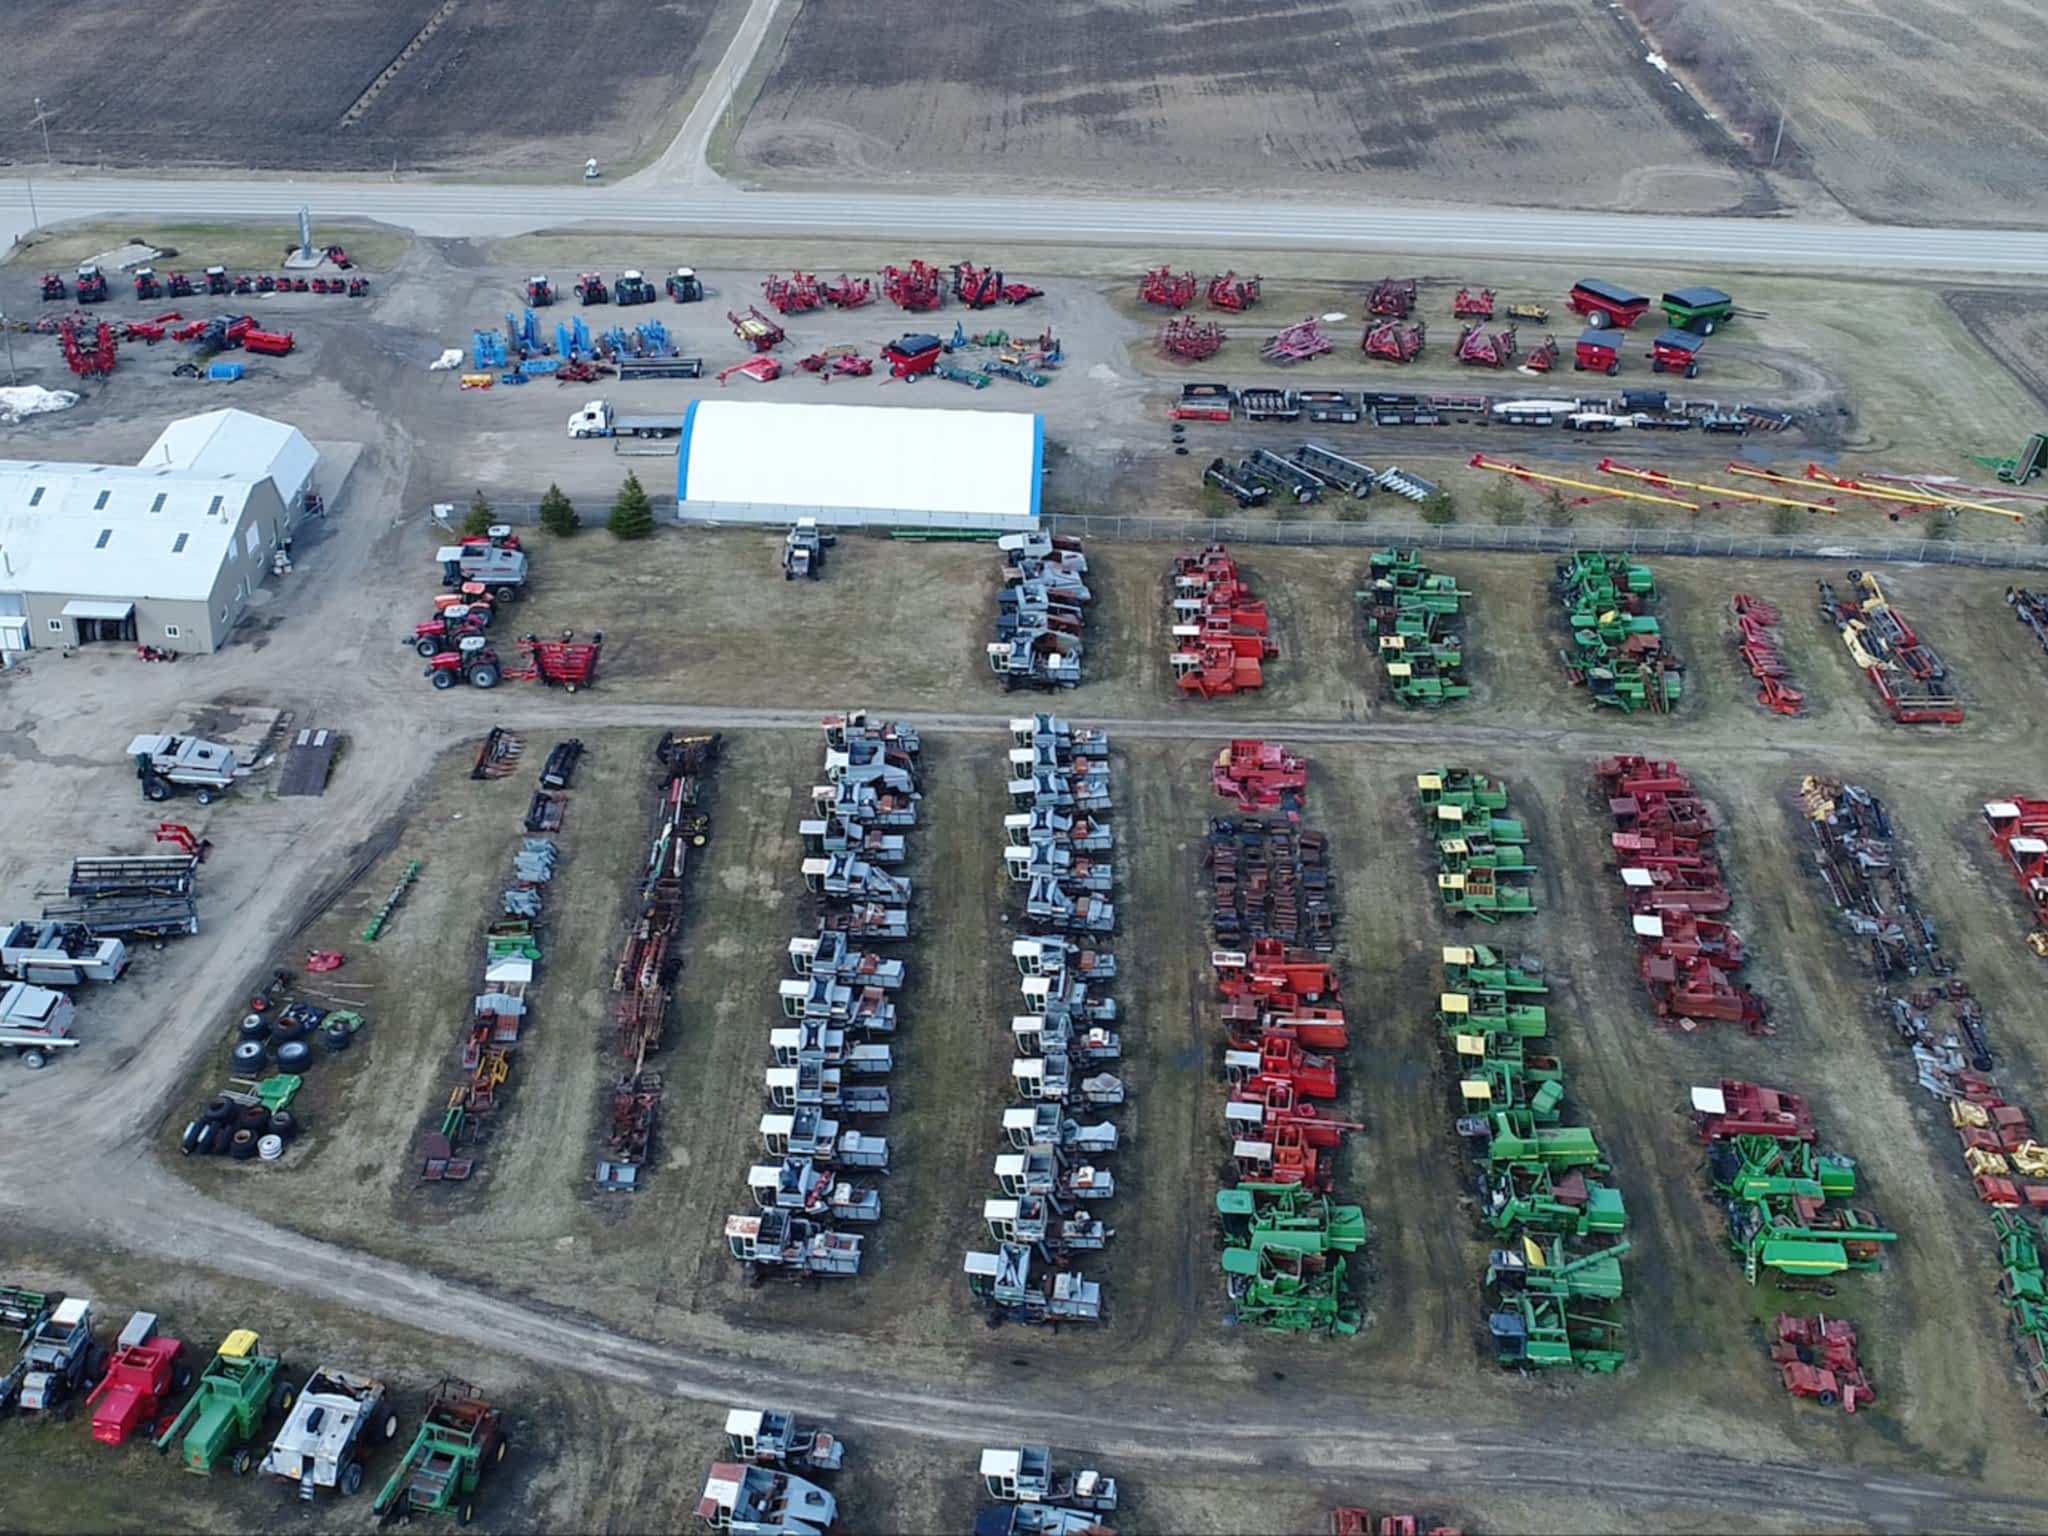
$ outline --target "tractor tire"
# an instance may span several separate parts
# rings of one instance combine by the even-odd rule
[[[229,1459],[229,1467],[236,1477],[246,1476],[253,1469],[255,1462],[253,1451],[245,1446],[233,1452]]]
[[[351,1497],[359,1492],[363,1479],[363,1470],[360,1461],[351,1461],[343,1470],[337,1482],[338,1491],[344,1497]]]
[[[30,1048],[21,1052],[20,1056],[21,1064],[26,1070],[35,1071],[41,1070],[47,1063],[47,1058],[44,1052],[39,1049]]]
[[[1653,374],[1662,374],[1665,370],[1665,365],[1660,361],[1653,358],[1650,365],[1650,369]]]
[[[1577,372],[1581,372],[1585,371],[1585,364],[1574,361],[1573,371]]]
[[[280,1418],[289,1412],[296,1399],[296,1392],[288,1381],[278,1381],[273,1387],[269,1396],[267,1407],[269,1413]]]
[[[272,1033],[271,1022],[259,1013],[251,1012],[242,1018],[238,1027],[238,1032],[242,1040],[252,1040],[267,1041]]]
[[[181,1394],[189,1390],[193,1383],[193,1373],[189,1367],[180,1365],[174,1372],[172,1383],[174,1393]]]
[[[464,1500],[460,1505],[457,1511],[458,1524],[465,1527],[473,1523],[475,1516],[475,1506],[473,1500]]]
[[[289,1110],[280,1109],[272,1113],[270,1124],[270,1131],[284,1141],[289,1143],[298,1128],[296,1118]]]
[[[1608,325],[1608,316],[1602,311],[1596,309],[1588,312],[1586,316],[1586,321],[1589,328],[1594,329],[1602,329]]]
[[[221,1127],[220,1122],[202,1120],[199,1125],[193,1148],[195,1152],[203,1154],[209,1153],[217,1149]]]
[[[280,1046],[303,1038],[307,1032],[307,1026],[303,1020],[286,1016],[279,1018],[271,1028],[271,1038],[273,1043]]]
[[[400,1426],[400,1418],[396,1412],[387,1412],[379,1430],[380,1443],[389,1443],[397,1437]]]
[[[292,1041],[280,1046],[277,1052],[277,1061],[280,1068],[287,1072],[302,1073],[312,1064],[313,1054],[310,1046],[303,1041]]]
[[[1710,336],[1714,334],[1717,328],[1717,322],[1712,319],[1706,319],[1700,324],[1699,333],[1703,336]]]
[[[1699,368],[1698,364],[1695,363],[1686,365],[1684,376],[1688,379],[1694,379],[1698,377],[1699,372]]]
[[[1832,1390],[1823,1390],[1816,1395],[1816,1400],[1822,1407],[1832,1407],[1838,1402],[1838,1394]]]
[[[233,1049],[231,1059],[234,1069],[239,1073],[246,1075],[260,1070],[267,1055],[267,1048],[264,1041],[253,1039],[239,1041]]]
[[[260,1103],[241,1107],[237,1119],[237,1128],[251,1130],[261,1134],[267,1131],[271,1116],[268,1108]]]
[[[330,1053],[338,1053],[348,1050],[353,1040],[352,1032],[344,1025],[331,1025],[322,1031],[322,1042]]]
[[[215,791],[209,787],[201,787],[195,791],[195,801],[202,806],[210,806],[216,797]]]
[[[1614,377],[1618,375],[1618,363],[1608,365],[1605,371],[1608,377]]]
[[[437,641],[430,639],[422,639],[416,642],[415,649],[417,654],[424,659],[430,659],[439,653],[440,647]]]
[[[274,1134],[266,1134],[259,1139],[257,1156],[260,1161],[269,1162],[277,1161],[282,1157],[284,1146],[282,1139]]]
[[[255,1157],[257,1138],[253,1131],[245,1129],[238,1129],[232,1133],[228,1146],[230,1158],[239,1161],[245,1161]]]
[[[159,803],[166,801],[170,798],[170,787],[161,780],[145,780],[144,789],[145,798],[152,802]]]
[[[509,585],[504,585],[492,589],[492,598],[495,603],[509,604],[515,601],[517,597],[517,587]]]
[[[439,690],[445,690],[453,688],[457,682],[453,670],[433,670],[428,674],[433,687]]]
[[[500,678],[498,668],[492,665],[487,664],[474,667],[468,676],[472,686],[481,689],[495,688]]]
[[[182,1153],[188,1156],[196,1149],[202,1127],[208,1123],[196,1119],[189,1122],[181,1135],[180,1144]]]
[[[236,1102],[225,1095],[218,1095],[208,1101],[202,1112],[202,1118],[211,1122],[219,1122],[229,1120],[234,1117],[237,1107]]]

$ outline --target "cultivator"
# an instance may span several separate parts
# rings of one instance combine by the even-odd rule
[[[967,1252],[963,1265],[971,1289],[994,1322],[1052,1323],[1101,1319],[1102,1289],[1073,1269],[1076,1254],[1101,1251],[1116,1234],[1101,1218],[1101,1202],[1114,1197],[1115,1177],[1092,1159],[1116,1149],[1120,1138],[1112,1124],[1086,1128],[1064,1117],[1069,1106],[1111,1107],[1125,1102],[1125,1085],[1112,1069],[1121,1054],[1117,1003],[1099,989],[1116,974],[1115,958],[1063,934],[1109,933],[1114,928],[1112,831],[1102,819],[1110,803],[1108,741],[1100,732],[1075,728],[1054,714],[1013,718],[1006,764],[1012,811],[1004,817],[1003,867],[1024,898],[1024,920],[1036,933],[1011,943],[1024,1010],[1009,1021],[1014,1053],[1008,1080],[1022,1103],[1002,1116],[1006,1147],[994,1160],[997,1195],[984,1201],[981,1212],[996,1252]]]
[[[1208,359],[1221,350],[1225,340],[1223,328],[1219,323],[1202,321],[1191,315],[1178,315],[1165,322],[1159,334],[1158,345],[1164,355],[1186,361],[1200,361]]]
[[[103,378],[111,374],[116,364],[116,345],[112,329],[104,322],[79,317],[62,323],[58,332],[61,349],[68,369],[81,379]]]
[[[1405,707],[1434,707],[1468,696],[1471,689],[1464,672],[1459,620],[1462,600],[1471,594],[1457,586],[1455,578],[1429,569],[1418,550],[1389,547],[1369,558],[1367,587],[1354,594],[1360,606],[1361,635],[1374,647],[1389,693]]]
[[[920,259],[913,259],[906,268],[884,267],[882,274],[882,292],[889,302],[906,311],[920,313],[937,310],[944,302],[944,275],[938,267],[929,265]]]
[[[953,290],[955,297],[969,309],[978,310],[991,308],[999,303],[1014,306],[1042,296],[1044,289],[1027,284],[1006,281],[1003,272],[992,268],[980,267],[969,261],[963,261],[955,265],[953,273]]]
[[[1524,357],[1520,367],[1521,372],[1532,374],[1547,374],[1558,366],[1561,355],[1559,345],[1553,336],[1546,335],[1543,340]]]
[[[1241,277],[1232,270],[1210,278],[1206,288],[1205,296],[1208,307],[1231,312],[1244,312],[1258,303],[1261,294],[1262,280],[1259,276]]]
[[[1776,634],[1780,616],[1773,605],[1749,594],[1738,592],[1732,598],[1738,656],[1759,684],[1757,702],[1774,713],[1794,717],[1805,715],[1804,694],[1789,682],[1789,671]]]
[[[1572,648],[1559,654],[1569,677],[1598,704],[1635,712],[1667,713],[1676,708],[1682,693],[1682,662],[1665,648],[1657,620],[1643,611],[1657,598],[1654,578],[1648,567],[1631,563],[1622,556],[1581,550],[1559,560],[1554,587],[1572,637]]]
[[[1775,1277],[1818,1282],[1850,1270],[1866,1271],[1881,1268],[1881,1247],[1898,1239],[1869,1213],[1846,1203],[1856,1195],[1856,1168],[1852,1160],[1818,1150],[1801,1102],[1791,1096],[1745,1084],[1725,1084],[1717,1088],[1694,1088],[1691,1101],[1707,1142],[1707,1168],[1714,1195],[1726,1215],[1726,1240],[1753,1286],[1767,1270]],[[1731,1087],[1740,1092],[1770,1093],[1799,1107],[1799,1123],[1790,1131],[1736,1130],[1717,1122]]]
[[[1176,273],[1165,265],[1145,272],[1140,278],[1138,295],[1139,303],[1175,309],[1185,308],[1193,303],[1197,290],[1196,278],[1191,271]]]
[[[1362,336],[1361,347],[1366,356],[1401,364],[1416,360],[1421,355],[1426,337],[1426,325],[1420,321],[1411,322],[1392,317],[1381,319],[1368,325]]]
[[[1085,617],[1092,595],[1084,580],[1088,562],[1077,538],[1031,533],[1004,535],[996,541],[1002,568],[995,637],[985,648],[990,669],[1001,681],[1005,692],[1022,687],[1051,691],[1080,685]]]
[[[1713,818],[1685,773],[1672,762],[1622,755],[1595,764],[1595,779],[1614,826],[1611,842],[1618,856],[1617,872],[1628,899],[1638,950],[1638,974],[1652,997],[1660,1024],[1689,1031],[1714,1021],[1739,1022],[1752,1035],[1771,1033],[1762,999],[1733,977],[1745,959],[1740,935],[1723,920],[1732,902],[1720,866]]]
[[[1452,311],[1453,317],[1460,320],[1491,320],[1495,315],[1496,297],[1494,290],[1483,288],[1476,290],[1461,286],[1453,300]]]
[[[1296,324],[1284,328],[1264,342],[1261,355],[1265,362],[1280,365],[1289,365],[1305,361],[1332,351],[1334,344],[1321,330],[1319,322],[1312,316]]]
[[[1452,916],[1472,916],[1489,923],[1508,915],[1533,913],[1536,908],[1531,882],[1537,868],[1527,858],[1528,835],[1522,823],[1498,813],[1508,808],[1506,783],[1469,770],[1445,768],[1416,775],[1417,794],[1438,859],[1437,887],[1441,909]]]
[[[1367,299],[1368,314],[1378,317],[1404,318],[1412,312],[1418,296],[1417,280],[1385,278],[1376,283],[1369,292]]]
[[[876,296],[873,281],[867,277],[854,278],[842,272],[837,278],[826,281],[820,285],[819,292],[825,303],[836,309],[849,310],[861,307],[873,301]]]
[[[825,302],[819,278],[796,270],[787,278],[775,273],[769,274],[763,285],[766,302],[781,316],[814,312]]]
[[[1962,705],[1949,686],[1950,674],[1940,655],[1922,639],[1887,598],[1874,574],[1852,569],[1847,576],[1851,598],[1843,601],[1826,579],[1816,581],[1822,613],[1839,631],[1855,665],[1868,677],[1893,721],[1904,724],[1961,724],[1965,716]]]
[[[1280,650],[1271,637],[1265,604],[1255,597],[1226,547],[1219,544],[1174,558],[1169,596],[1171,649],[1169,663],[1173,679],[1184,694],[1203,699],[1257,689],[1263,685],[1262,662],[1278,657]]]
[[[1453,351],[1454,360],[1462,364],[1499,369],[1507,366],[1517,354],[1518,348],[1515,329],[1511,326],[1498,332],[1488,332],[1483,324],[1475,323],[1461,328],[1458,341]]]

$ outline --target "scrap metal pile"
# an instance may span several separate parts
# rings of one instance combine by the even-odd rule
[[[1715,1198],[1726,1215],[1726,1240],[1753,1286],[1767,1269],[1782,1288],[1816,1289],[1832,1295],[1826,1278],[1849,1270],[1868,1271],[1880,1269],[1882,1245],[1898,1240],[1871,1213],[1847,1204],[1857,1193],[1856,1164],[1849,1158],[1820,1150],[1812,1116],[1802,1097],[1749,1082],[1724,1079],[1715,1086],[1692,1089],[1691,1106],[1699,1140],[1708,1148],[1706,1167]]]
[[[1006,693],[1022,687],[1047,691],[1076,687],[1080,684],[1086,614],[1092,595],[1084,580],[1088,563],[1078,538],[1032,533],[1002,535],[995,543],[1002,563],[1002,586],[997,595],[996,638],[985,646],[989,669],[998,676]]]
[[[1638,947],[1638,972],[1654,1003],[1660,1026],[1690,1031],[1714,1021],[1740,1022],[1751,1035],[1772,1034],[1762,999],[1734,977],[1743,962],[1743,939],[1725,919],[1732,901],[1720,865],[1713,816],[1676,763],[1629,754],[1599,761],[1594,776],[1615,829],[1611,837]]]
[[[1621,556],[1583,550],[1558,560],[1555,588],[1573,643],[1559,655],[1572,682],[1585,688],[1594,702],[1630,713],[1645,710],[1665,714],[1676,708],[1682,694],[1682,663],[1664,644],[1657,619],[1645,612],[1658,596],[1652,571]]]
[[[1950,674],[1943,660],[1889,601],[1874,574],[1852,569],[1847,574],[1849,596],[1845,601],[1825,579],[1816,581],[1822,615],[1837,627],[1855,665],[1865,673],[1894,721],[1905,724],[1961,724],[1965,710],[1950,686]]]
[[[1086,946],[1114,930],[1112,830],[1102,819],[1110,809],[1109,741],[1103,734],[1043,713],[1011,720],[1013,743],[1004,763],[1011,808],[1004,818],[1004,867],[1022,903],[1027,936],[1011,942],[1024,1010],[1010,1018],[1010,1081],[1017,1104],[1002,1113],[1006,1147],[993,1161],[997,1192],[981,1208],[995,1251],[968,1251],[963,1266],[970,1288],[992,1322],[1051,1323],[1101,1320],[1102,1288],[1076,1268],[1080,1254],[1102,1251],[1115,1233],[1098,1214],[1115,1194],[1114,1176],[1091,1160],[1118,1148],[1119,1130],[1108,1122],[1085,1126],[1066,1115],[1123,1104],[1126,1088],[1113,1069],[1121,1056],[1117,1003],[1101,989],[1117,974],[1115,956]]]
[[[1455,1057],[1459,1133],[1475,1170],[1476,1209],[1489,1238],[1505,1244],[1490,1251],[1486,1282],[1491,1293],[1488,1331],[1501,1365],[1522,1370],[1569,1366],[1589,1372],[1612,1372],[1626,1360],[1616,1310],[1625,1290],[1620,1259],[1629,1251],[1622,1191],[1601,1179],[1611,1171],[1590,1128],[1566,1124],[1565,1072],[1553,1046],[1541,964],[1532,958],[1509,959],[1485,946],[1445,946],[1437,1022]]]
[[[1840,1404],[1846,1413],[1855,1413],[1859,1404],[1874,1401],[1876,1392],[1859,1358],[1856,1327],[1846,1319],[1819,1316],[1802,1317],[1780,1312],[1775,1322],[1768,1357],[1778,1367],[1785,1390],[1795,1396],[1811,1398],[1825,1408]]]
[[[659,1051],[673,989],[682,965],[678,942],[685,909],[685,877],[693,852],[708,844],[711,816],[700,806],[720,750],[720,736],[679,736],[671,732],[662,735],[653,753],[659,770],[654,824],[630,927],[611,979],[618,1050],[625,1069],[613,1084],[595,1176],[599,1188],[637,1190],[651,1157],[663,1086],[661,1074],[648,1066],[648,1059]]]
[[[1758,684],[1757,703],[1782,716],[1802,716],[1805,712],[1803,693],[1788,681],[1790,674],[1779,645],[1777,632],[1780,616],[1775,606],[1748,593],[1734,593],[1731,606],[1735,622],[1737,653]]]
[[[1390,695],[1405,707],[1436,706],[1468,696],[1471,690],[1463,669],[1463,640],[1459,621],[1462,601],[1471,594],[1457,585],[1456,578],[1430,569],[1419,550],[1390,547],[1370,556],[1367,587],[1357,592],[1362,636],[1374,647]]]
[[[1799,801],[1815,840],[1814,862],[1837,908],[1855,935],[1868,940],[1871,965],[1881,983],[1922,976],[1948,977],[1955,970],[1941,951],[1936,926],[1920,909],[1903,866],[1895,856],[1893,824],[1882,802],[1861,785],[1809,775],[1800,782]]]
[[[906,980],[904,963],[857,946],[908,938],[912,881],[897,870],[910,856],[905,831],[915,826],[921,792],[921,738],[909,721],[877,721],[858,710],[823,719],[825,783],[812,790],[815,815],[799,821],[802,878],[820,909],[814,934],[793,936],[787,949],[795,976],[778,982],[782,1023],[769,1032],[772,1060],[763,1078],[770,1111],[760,1123],[764,1153],[776,1160],[753,1165],[747,1175],[755,1213],[727,1217],[724,1230],[730,1251],[753,1284],[772,1272],[792,1280],[859,1273],[862,1239],[853,1229],[873,1226],[883,1211],[874,1177],[888,1172],[888,1142],[869,1132],[839,1129],[841,1118],[871,1121],[890,1110],[891,1044],[899,1025],[895,996]]]
[[[1212,818],[1205,858],[1213,889],[1212,928],[1218,945],[1237,946],[1268,938],[1325,954],[1334,948],[1334,916],[1324,835],[1299,823],[1307,776],[1305,760],[1282,746],[1253,738],[1229,741],[1212,767],[1212,788],[1247,812],[1282,812],[1264,817],[1250,814]]]
[[[1202,699],[1259,689],[1263,684],[1262,662],[1278,657],[1280,649],[1272,639],[1266,607],[1243,579],[1236,561],[1223,544],[1211,544],[1200,551],[1175,557],[1172,565],[1170,598],[1172,650],[1168,661],[1177,687],[1185,694]]]
[[[1323,839],[1288,817],[1265,821],[1214,820],[1205,865],[1213,886],[1218,945],[1242,943],[1212,954],[1223,1024],[1224,1130],[1231,1144],[1232,1181],[1216,1193],[1226,1291],[1236,1320],[1275,1331],[1356,1334],[1361,1314],[1347,1281],[1347,1257],[1363,1251],[1370,1235],[1361,1206],[1334,1202],[1336,1152],[1343,1136],[1363,1126],[1335,1119],[1329,1106],[1340,1096],[1339,1055],[1350,1043],[1336,968],[1325,956],[1334,947]],[[1261,781],[1235,769],[1273,760],[1285,778],[1271,793],[1298,802],[1307,780],[1301,759],[1261,742],[1232,742],[1216,764],[1216,788],[1234,799],[1261,794]],[[1321,945],[1296,948],[1297,913],[1312,900],[1321,910]]]
[[[1494,922],[1505,916],[1537,911],[1530,883],[1538,868],[1528,860],[1528,835],[1522,823],[1503,814],[1509,806],[1506,782],[1473,770],[1446,767],[1416,775],[1416,786],[1428,836],[1436,849],[1439,904],[1444,913]]]

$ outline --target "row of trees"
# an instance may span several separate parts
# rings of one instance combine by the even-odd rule
[[[629,471],[606,518],[605,527],[615,538],[623,540],[645,539],[654,531],[655,522],[651,504],[636,474]],[[556,537],[572,537],[582,526],[581,517],[559,485],[551,483],[538,507],[540,526]],[[463,533],[480,537],[496,522],[495,512],[480,488],[475,494],[463,521]]]

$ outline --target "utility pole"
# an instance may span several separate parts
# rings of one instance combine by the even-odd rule
[[[45,149],[46,164],[54,164],[48,129],[48,115],[42,98],[36,96],[33,100],[36,114],[31,126],[40,126]]]
[[[1779,153],[1785,128],[1786,112],[1782,100],[1779,105],[1779,111],[1774,141],[1769,164],[1774,169]]]
[[[24,166],[24,179],[31,210],[31,229],[29,233],[33,234],[40,226],[39,216],[37,212],[33,191],[32,176]]]
[[[5,310],[0,310],[0,336],[4,336],[7,356],[10,386],[18,384],[18,378],[12,346],[12,333],[6,322]]]

